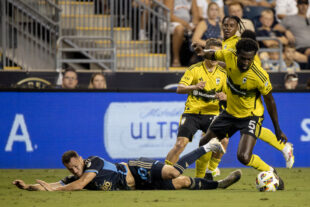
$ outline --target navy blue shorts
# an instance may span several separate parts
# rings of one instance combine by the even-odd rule
[[[145,158],[141,157],[141,158],[134,160],[130,160],[128,163],[129,168],[135,180],[135,188],[139,190],[173,190],[175,189],[172,183],[171,179],[167,180],[163,180],[161,174],[164,164],[158,161],[147,158]]]

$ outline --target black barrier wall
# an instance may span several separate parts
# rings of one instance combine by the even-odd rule
[[[149,72],[112,72],[104,73],[107,83],[108,89],[157,89],[155,90],[163,89],[168,86],[170,86],[178,83],[184,72],[180,71],[180,72],[153,73]],[[50,82],[52,86],[56,86],[59,77],[59,73],[55,72],[32,72],[0,71],[0,85],[2,88],[15,87],[17,83],[27,78],[40,78]],[[269,73],[271,81],[275,90],[279,90],[283,89],[284,79],[286,73],[279,72],[275,73]],[[79,88],[87,88],[92,73],[86,72],[78,72]],[[310,79],[310,71],[308,72],[299,72],[298,75],[299,81],[299,85],[298,89],[305,89],[307,81]]]

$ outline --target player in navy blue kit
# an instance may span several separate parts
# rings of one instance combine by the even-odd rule
[[[56,183],[47,183],[41,180],[37,180],[37,184],[26,185],[22,180],[16,180],[12,183],[21,189],[30,190],[54,191],[77,190],[85,189],[92,190],[132,190],[136,189],[143,190],[175,190],[184,188],[196,190],[200,190],[222,188],[226,188],[239,180],[241,176],[241,170],[236,170],[224,179],[219,181],[211,181],[201,178],[193,178],[181,175],[186,168],[204,154],[211,151],[225,153],[223,146],[217,139],[213,139],[207,144],[183,156],[174,166],[166,165],[158,161],[145,158],[140,158],[135,160],[131,160],[127,163],[111,163],[97,156],[92,156],[85,160],[74,151],[68,151],[63,154],[62,161],[65,166],[73,175],[67,177]]]

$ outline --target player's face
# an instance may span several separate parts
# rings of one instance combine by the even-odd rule
[[[215,61],[206,59],[207,63],[208,68],[209,67],[213,67],[217,65],[218,63],[218,61]],[[221,50],[221,47],[215,46],[210,46],[210,49],[217,50]]]
[[[238,29],[238,24],[235,19],[230,18],[226,18],[223,23],[223,29],[224,39],[228,39],[229,38],[236,34],[236,33]]]
[[[241,51],[238,55],[237,61],[237,65],[240,71],[242,72],[247,71],[250,66],[252,63],[254,59],[255,53],[254,51],[247,52],[242,50]]]
[[[66,166],[65,167],[74,175],[78,177],[81,177],[83,173],[84,166],[84,162],[82,158],[82,157],[79,156],[78,158],[74,157],[71,158],[69,163],[64,165]]]

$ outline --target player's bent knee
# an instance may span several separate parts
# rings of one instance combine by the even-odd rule
[[[249,155],[245,153],[242,152],[237,154],[238,159],[242,164],[246,165],[250,162],[251,158],[251,155]]]
[[[175,168],[174,167],[169,165],[165,165],[162,170],[162,178],[165,179],[172,179],[176,178],[180,176],[180,172]]]
[[[188,142],[187,138],[178,138],[178,139],[175,145],[175,149],[179,152],[182,153],[186,146],[187,146]]]

